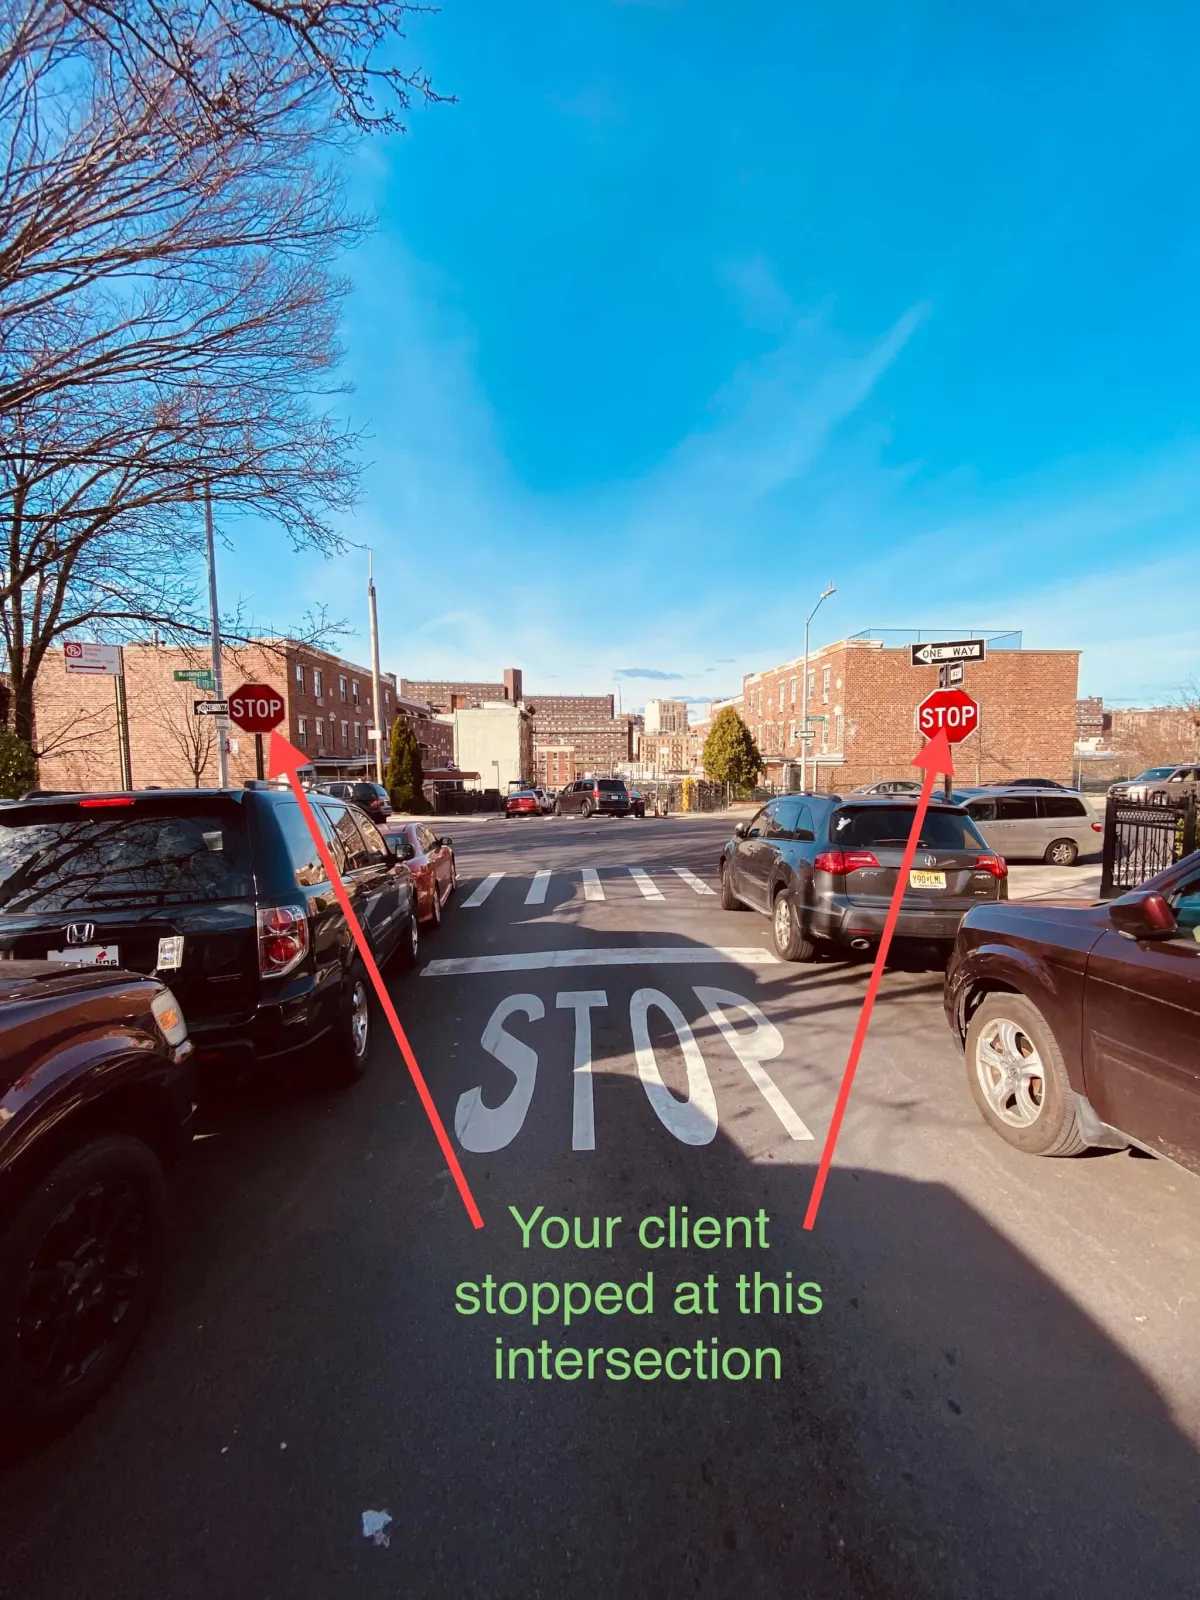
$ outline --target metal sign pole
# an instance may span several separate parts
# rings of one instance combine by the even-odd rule
[[[130,744],[123,656],[122,650],[120,656],[120,669],[114,678],[120,773],[120,783],[123,790],[132,789]]]
[[[224,698],[222,675],[221,644],[217,591],[213,522],[210,484],[205,480],[205,518],[210,616],[212,673],[215,697],[219,700]],[[227,788],[229,784],[228,755],[228,722],[223,718],[217,717],[218,772],[220,788]]]

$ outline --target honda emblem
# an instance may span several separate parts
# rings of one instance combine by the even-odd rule
[[[67,944],[76,946],[87,945],[92,942],[95,930],[93,924],[89,922],[79,922],[67,925],[65,932]]]

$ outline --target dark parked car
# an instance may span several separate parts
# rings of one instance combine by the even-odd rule
[[[397,824],[388,825],[380,830],[396,855],[407,867],[413,882],[420,921],[439,926],[444,908],[457,887],[456,861],[451,837],[437,835],[432,827],[425,824]]]
[[[587,818],[597,814],[625,817],[630,813],[630,795],[623,780],[608,778],[589,778],[578,780],[560,791],[555,804],[555,816],[577,815]]]
[[[646,814],[645,807],[645,797],[641,792],[635,789],[629,789],[630,815],[636,818],[644,818]]]
[[[858,786],[851,792],[856,795],[861,794],[892,795],[919,795],[922,785],[920,780],[904,779],[881,780]]]
[[[1016,903],[973,910],[963,922],[946,978],[945,1005],[950,1027],[965,1050],[968,1084],[982,1116],[1009,1144],[1039,1155],[1073,1155],[1088,1146],[1113,1147],[1133,1143],[1200,1171],[1200,856],[1199,851],[1117,900],[1092,906]]]
[[[155,1295],[166,1250],[165,1170],[185,1148],[192,1111],[190,1044],[179,1002],[169,989],[153,978],[101,966],[81,967],[38,961],[0,962],[0,1362],[0,1435],[17,1423],[42,1427],[65,1423],[87,1407],[115,1376],[134,1344]]]
[[[365,1070],[370,1040],[370,987],[298,803],[288,791],[257,783],[242,790],[143,791],[34,800],[0,810],[0,955],[100,966],[116,965],[167,979],[183,1005],[199,1062],[230,1066],[291,1061],[317,1048],[324,1075],[332,1082],[351,1082]],[[418,938],[414,895],[408,872],[367,817],[338,799],[313,792],[309,800],[377,960],[416,961]]]
[[[351,802],[362,810],[376,823],[386,821],[393,810],[391,799],[387,789],[381,785],[364,781],[321,780],[312,786],[313,791]]]
[[[728,910],[742,904],[771,917],[775,949],[786,960],[811,961],[823,944],[866,950],[879,942],[914,816],[914,803],[903,798],[791,795],[772,800],[747,822],[739,823],[719,862],[721,905]],[[937,801],[929,806],[895,930],[896,937],[951,943],[966,910],[982,901],[1007,897],[1007,868],[1003,859],[990,851],[963,808]]]

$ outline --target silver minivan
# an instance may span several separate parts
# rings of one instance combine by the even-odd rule
[[[962,797],[966,809],[991,849],[1010,860],[1037,860],[1060,866],[1072,866],[1080,856],[1101,849],[1103,825],[1095,819],[1083,795],[1074,791],[1013,787],[978,791]]]

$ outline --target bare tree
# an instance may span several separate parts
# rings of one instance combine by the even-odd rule
[[[211,763],[215,769],[216,750],[215,723],[212,717],[194,714],[195,687],[192,683],[171,681],[170,685],[156,680],[152,689],[152,706],[161,743],[172,757],[181,760],[191,776],[193,787],[200,788]]]

